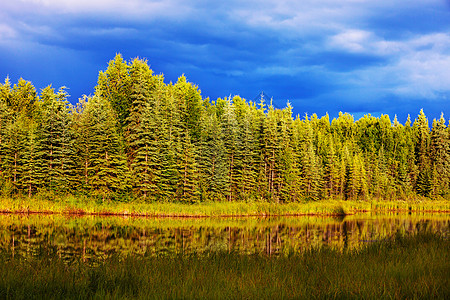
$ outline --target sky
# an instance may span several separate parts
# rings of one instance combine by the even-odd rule
[[[404,123],[409,113],[414,121],[422,107],[430,121],[443,113],[448,121],[450,117],[450,0],[309,0],[295,1],[273,0],[230,0],[218,1],[196,0],[0,0],[0,82],[8,76],[13,83],[21,77],[32,82],[38,90],[50,84],[54,87],[67,86],[71,102],[75,103],[84,94],[93,94],[99,71],[106,69],[109,61],[119,52],[127,60],[137,57],[146,59],[156,74],[164,74],[166,82],[175,81],[183,74],[200,88],[203,96],[212,99],[237,95],[253,101],[262,91],[272,97],[275,108],[284,108],[288,100],[293,107],[294,116],[316,113],[319,117],[327,113],[333,118],[341,111],[351,113],[357,120],[365,114],[398,116],[398,120]]]

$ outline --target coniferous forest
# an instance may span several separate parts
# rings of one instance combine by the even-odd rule
[[[357,121],[349,113],[340,113],[338,118],[330,120],[329,116],[293,116],[290,104],[284,109],[276,109],[269,103],[248,101],[238,96],[213,100],[202,98],[199,88],[181,76],[176,83],[165,83],[163,75],[155,75],[145,60],[137,59],[127,62],[118,54],[99,75],[94,95],[82,99],[75,105],[69,105],[65,88],[55,89],[49,86],[38,93],[32,83],[21,79],[13,85],[7,78],[0,86],[0,182],[3,195],[32,195],[48,191],[60,195],[87,195],[100,198],[191,203],[205,201],[246,201],[291,202],[331,198],[338,199],[409,199],[419,196],[448,199],[450,194],[450,130],[443,116],[430,124],[422,110],[414,120],[409,119],[403,124],[385,114],[378,118],[367,114]]]

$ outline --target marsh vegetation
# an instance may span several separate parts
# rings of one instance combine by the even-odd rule
[[[450,294],[450,240],[438,234],[427,232],[421,232],[407,236],[396,235],[387,240],[370,243],[359,249],[341,251],[327,247],[315,248],[300,252],[287,253],[280,256],[271,256],[258,254],[246,255],[236,252],[219,251],[202,254],[178,254],[170,256],[145,256],[140,255],[114,256],[88,263],[78,260],[68,263],[61,258],[55,248],[42,248],[38,255],[28,258],[20,256],[12,257],[11,252],[3,250],[0,254],[0,297],[6,299],[39,299],[63,298],[68,299],[113,298],[160,299],[172,298],[201,299],[208,298],[222,299],[239,298],[255,299],[270,298],[365,298],[369,299],[392,298],[423,298],[447,299]]]

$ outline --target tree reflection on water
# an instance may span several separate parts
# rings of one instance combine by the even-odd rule
[[[208,253],[218,251],[236,252],[246,254],[286,255],[290,253],[304,251],[310,248],[330,247],[341,250],[352,250],[361,248],[365,244],[399,235],[413,234],[422,231],[438,232],[446,237],[450,236],[450,214],[396,214],[386,215],[362,214],[338,218],[323,217],[231,218],[202,218],[198,219],[180,218],[143,218],[101,217],[92,216],[72,217],[57,215],[5,215],[0,215],[0,246],[3,251],[11,251],[12,255],[25,257],[41,255],[43,251],[54,251],[66,261],[81,260],[85,261],[102,259],[114,255],[125,256],[133,254],[162,256],[175,254]]]

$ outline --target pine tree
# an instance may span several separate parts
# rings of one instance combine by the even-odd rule
[[[132,84],[129,73],[130,67],[126,61],[122,58],[121,54],[116,54],[115,58],[109,62],[108,67],[105,71],[100,71],[98,78],[98,82],[95,88],[95,95],[100,98],[105,99],[110,102],[112,107],[117,115],[119,131],[121,132],[126,125],[126,121],[130,112],[131,102],[132,99],[130,97]]]
[[[17,84],[14,84],[9,97],[7,98],[9,102],[7,104],[13,112],[15,116],[22,115],[28,118],[33,118],[35,109],[35,103],[38,99],[36,90],[34,86],[30,82],[20,78]]]
[[[304,128],[301,152],[300,151],[301,163],[301,180],[304,193],[306,197],[314,200],[318,199],[320,195],[320,191],[322,183],[322,173],[320,163],[317,157],[313,141],[314,140],[312,128],[307,116],[304,121]]]
[[[28,130],[24,148],[23,151],[23,156],[22,175],[20,181],[20,185],[22,190],[27,193],[29,198],[36,191],[38,184],[38,170],[36,162],[37,162],[38,137],[37,136],[38,133],[36,124],[33,122],[28,125]]]
[[[431,173],[432,171],[429,159],[430,139],[429,129],[428,125],[428,121],[422,109],[418,117],[415,121],[413,125],[416,138],[415,152],[418,169],[418,175],[416,184],[416,188],[417,192],[421,195],[428,196],[431,191]]]
[[[158,183],[160,179],[160,165],[161,149],[160,136],[158,132],[160,128],[161,117],[160,113],[159,104],[153,104],[155,105],[147,104],[142,113],[142,119],[139,128],[136,132],[135,138],[131,144],[135,149],[134,152],[134,158],[131,164],[131,168],[133,177],[133,183],[136,193],[141,195],[146,199],[156,199],[161,195],[158,187]]]
[[[200,154],[198,163],[199,173],[199,186],[202,195],[202,199],[219,200],[225,199],[227,188],[227,177],[228,173],[226,156],[226,152],[222,129],[217,114],[217,108],[215,105],[208,108],[205,114],[200,145]]]
[[[241,200],[245,200],[252,196],[256,184],[255,157],[256,145],[254,133],[252,125],[252,116],[250,110],[251,109],[250,105],[246,103],[246,100],[238,96],[234,96],[232,105],[234,109],[236,121],[236,132],[237,138],[236,138],[234,162],[236,189],[237,197]]]
[[[181,177],[180,162],[182,159],[180,144],[180,140],[184,131],[173,93],[173,86],[169,85],[167,92],[161,103],[161,122],[159,132],[161,149],[160,153],[161,161],[161,167],[160,178],[158,186],[163,199],[170,201],[176,200],[177,194],[177,186],[182,181]]]
[[[279,196],[277,188],[277,185],[279,177],[279,162],[277,158],[279,151],[280,146],[279,137],[279,132],[278,123],[280,119],[280,116],[278,111],[274,109],[273,105],[271,104],[268,109],[267,116],[264,129],[265,147],[265,151],[264,156],[266,168],[265,169],[266,179],[268,183],[268,190],[269,200],[279,202]]]
[[[56,95],[51,85],[42,90],[41,99],[36,119],[38,120],[37,129],[36,161],[38,172],[37,183],[39,187],[61,192],[69,190],[73,169],[73,150],[72,137],[70,133],[70,118],[65,89],[62,87]]]
[[[292,107],[288,101],[286,108],[282,112],[280,135],[280,152],[278,158],[280,166],[280,176],[279,185],[280,199],[286,202],[287,201],[297,200],[297,189],[296,183],[298,179],[300,171],[297,162],[298,161],[296,153],[294,153],[293,136]]]
[[[99,195],[104,199],[111,197],[117,196],[128,188],[129,175],[126,165],[126,159],[123,147],[123,143],[118,132],[118,123],[113,109],[111,105],[108,101],[97,96],[94,96],[87,101],[86,105],[81,117],[82,136],[82,140],[80,144],[83,151],[85,163],[85,181],[88,188]]]
[[[16,191],[20,191],[22,187],[23,170],[25,162],[25,154],[27,145],[29,120],[23,115],[19,115],[15,120],[8,125],[5,131],[4,156],[3,162],[4,177],[7,181],[11,182]]]
[[[189,131],[189,135],[191,139],[195,146],[199,146],[198,145],[200,138],[201,130],[202,108],[202,101],[201,92],[198,87],[187,81],[186,77],[182,75],[174,86],[174,94],[177,106],[179,112],[180,120],[185,128]]]
[[[3,166],[5,159],[7,146],[6,141],[7,143],[7,138],[8,128],[11,122],[12,113],[7,104],[11,93],[11,89],[8,77],[4,85],[0,83],[0,183],[2,183],[4,179],[3,180],[4,173],[4,166]]]
[[[266,148],[267,144],[266,136],[267,128],[266,107],[263,96],[259,104],[259,108],[255,110],[255,115],[253,119],[253,126],[255,129],[255,158],[256,188],[256,194],[258,199],[265,200],[269,199],[269,184],[267,178],[267,156],[268,152]],[[296,145],[294,142],[294,146]]]
[[[228,179],[227,186],[227,197],[228,201],[235,200],[237,193],[237,182],[236,178],[237,174],[236,165],[237,137],[237,123],[234,108],[231,103],[230,99],[228,99],[226,104],[224,107],[224,112],[222,118],[222,123],[223,135],[224,139],[227,158],[227,167],[228,171],[227,178]]]
[[[345,191],[347,199],[356,199],[359,197],[365,197],[367,194],[367,187],[366,174],[363,161],[360,154],[356,153],[353,157],[347,169],[347,173],[346,186]]]
[[[153,106],[155,105],[155,98],[154,93],[156,92],[159,80],[156,76],[152,76],[152,71],[146,62],[141,60],[135,59],[130,68],[130,73],[131,89],[130,93],[131,102],[128,115],[126,121],[126,126],[124,131],[124,135],[126,143],[128,162],[131,166],[135,157],[138,145],[135,144],[139,142],[138,135],[142,130],[141,125],[143,112],[149,104]]]
[[[324,174],[325,184],[327,191],[327,195],[330,197],[337,196],[339,193],[339,161],[331,135],[327,135],[327,151],[324,158]]]
[[[185,131],[183,136],[179,136],[177,149],[178,148],[180,152],[178,163],[178,169],[180,173],[180,181],[177,185],[177,198],[182,202],[192,203],[199,201],[198,179],[197,164],[195,158],[195,152],[196,154],[195,146],[192,144],[190,134],[189,136],[189,131]]]
[[[450,171],[450,138],[445,124],[445,120],[442,113],[439,120],[433,120],[433,124],[431,134],[431,161],[433,170],[432,175],[432,189],[433,187],[432,193],[435,195],[441,194],[442,195],[449,193]]]

